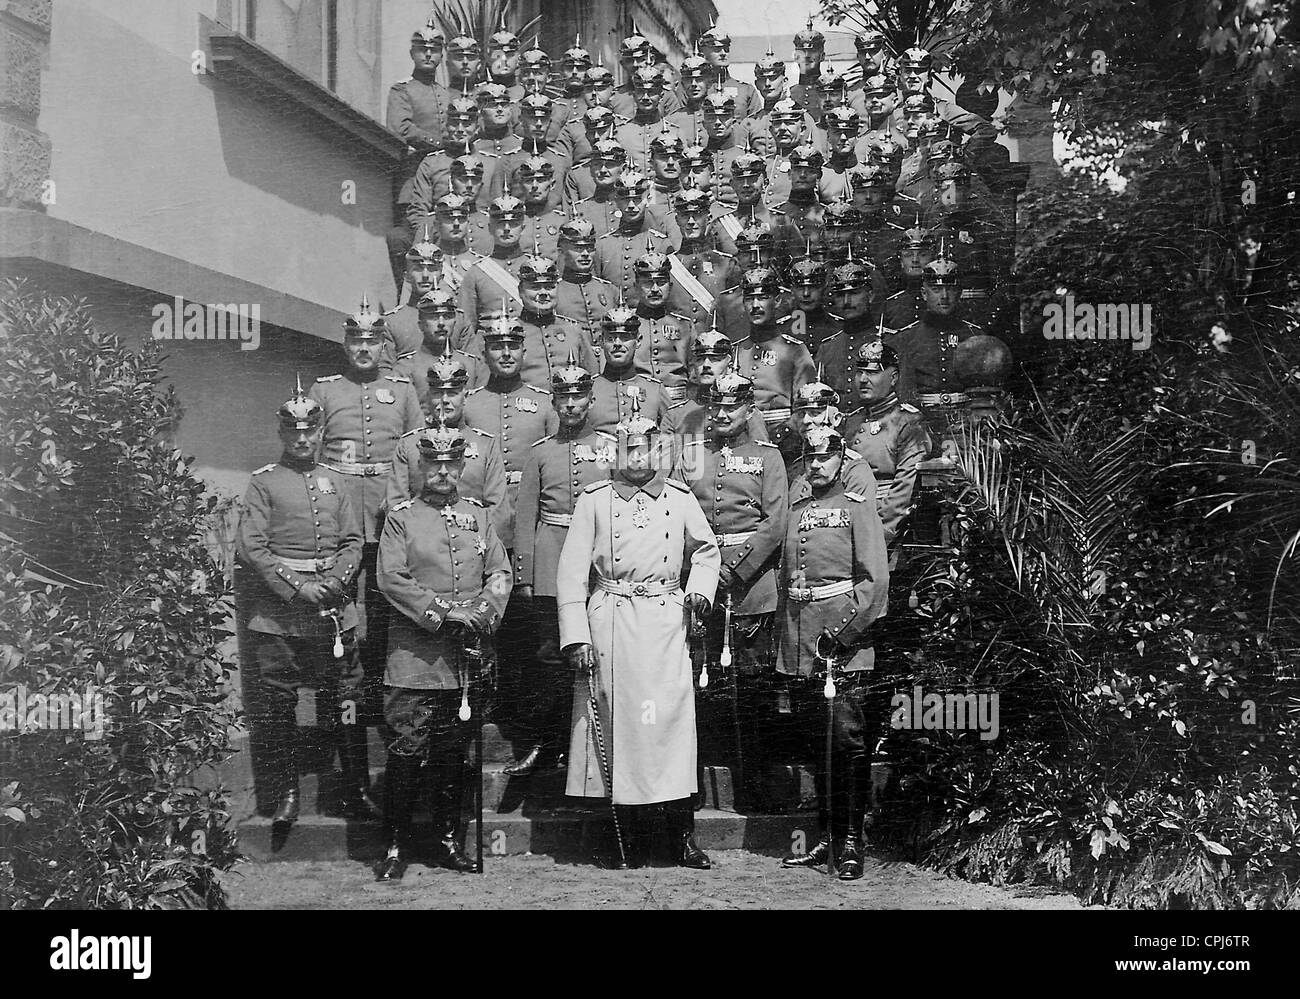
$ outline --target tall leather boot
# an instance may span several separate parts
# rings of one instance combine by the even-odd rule
[[[838,875],[841,880],[856,880],[863,876],[864,871],[862,830],[870,779],[869,758],[861,754],[845,758],[842,768],[845,791],[844,798],[845,828],[843,849],[839,858]]]
[[[411,828],[411,821],[417,787],[418,759],[389,752],[385,777],[383,816],[383,834],[387,855],[375,866],[376,882],[400,881],[406,870]]]
[[[440,838],[434,845],[434,856],[438,866],[462,873],[478,873],[478,865],[476,860],[465,854],[462,847],[460,827],[464,793],[468,785],[469,769],[463,757],[463,752],[453,754],[453,759],[436,768],[437,778],[434,789],[432,814],[435,833]]]
[[[300,810],[299,776],[297,762],[297,725],[294,710],[281,707],[270,714],[265,723],[267,727],[267,742],[271,758],[270,772],[276,789],[277,805],[271,820],[274,825],[288,826],[299,818]]]
[[[690,798],[688,798],[668,804],[667,809],[672,831],[672,841],[675,862],[679,866],[700,870],[707,870],[711,868],[711,861],[707,854],[698,847],[694,840],[694,812]]]
[[[830,855],[830,838],[831,832],[829,822],[828,800],[826,794],[825,775],[820,766],[815,772],[814,778],[818,807],[818,815],[817,820],[819,833],[817,843],[802,854],[791,853],[782,859],[782,866],[788,868],[813,868],[826,864]]]
[[[340,725],[342,730],[339,736],[339,753],[343,779],[343,791],[342,810],[348,818],[363,820],[379,820],[382,816],[381,810],[371,796],[367,749],[366,728],[359,724]]]

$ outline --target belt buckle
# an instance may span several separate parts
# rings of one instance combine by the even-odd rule
[[[948,405],[952,403],[952,394],[943,391],[940,395],[941,404]]]
[[[371,477],[377,474],[376,466],[373,464],[362,464],[362,476]]]
[[[632,588],[632,595],[641,597],[647,595],[647,586],[643,583],[635,583]]]

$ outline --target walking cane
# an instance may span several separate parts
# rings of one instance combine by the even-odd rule
[[[594,661],[581,667],[586,670],[589,696],[588,703],[591,724],[595,737],[603,775],[610,795],[610,803],[620,860],[623,869],[628,866],[623,836],[616,806],[613,801],[613,787],[612,774],[600,719],[595,680],[595,665]]]
[[[822,642],[830,636],[824,634],[818,637],[815,655],[825,663],[826,677],[823,689],[823,696],[827,705],[824,764],[828,834],[827,839],[828,846],[827,869],[828,876],[833,877],[835,869],[835,842],[833,812],[832,758],[834,701],[836,690],[833,675],[833,657],[828,653],[822,653]]]

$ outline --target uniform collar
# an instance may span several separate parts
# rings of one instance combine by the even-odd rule
[[[357,384],[370,383],[379,380],[382,375],[382,373],[377,365],[372,371],[363,374],[350,366],[345,373],[345,378],[350,381]]]
[[[664,477],[662,472],[657,472],[655,476],[641,486],[637,486],[617,475],[613,480],[613,488],[624,501],[630,501],[639,492],[644,492],[652,498],[657,499],[664,489]]]
[[[295,459],[286,454],[280,458],[280,464],[292,471],[296,473],[307,474],[311,472],[316,466],[315,458],[304,460]]]
[[[667,305],[652,308],[643,304],[638,306],[637,311],[638,316],[656,321],[665,318],[668,313]]]
[[[603,369],[598,377],[603,377],[612,382],[624,382],[636,380],[638,373],[634,362],[621,371],[617,371],[606,365]]]
[[[569,284],[581,285],[589,283],[594,275],[592,272],[583,273],[566,271],[561,275],[561,280]]]
[[[551,325],[555,323],[557,317],[555,311],[545,314],[537,313],[527,309],[522,309],[520,313],[520,319],[524,322],[532,324],[536,326],[543,327]]]
[[[502,260],[510,260],[523,255],[522,246],[517,244],[515,247],[509,250],[494,245],[493,250],[491,255],[493,259]]]
[[[457,491],[452,491],[447,497],[445,501],[440,497],[435,497],[431,494],[421,493],[420,499],[428,505],[436,509],[448,508],[454,506],[459,500],[459,496]]]
[[[896,392],[891,392],[889,396],[884,400],[873,404],[866,409],[866,415],[868,419],[874,420],[878,420],[898,406],[899,402]]]

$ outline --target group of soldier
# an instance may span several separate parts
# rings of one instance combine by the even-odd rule
[[[413,76],[391,90],[388,125],[406,141],[389,241],[400,298],[393,311],[363,306],[344,321],[345,370],[298,389],[279,411],[282,458],[253,473],[240,532],[240,560],[252,663],[265,688],[253,717],[267,744],[276,823],[293,823],[300,811],[293,715],[300,684],[335,691],[347,814],[382,819],[387,848],[376,877],[398,880],[408,864],[415,799],[431,788],[437,863],[463,872],[480,869],[463,844],[469,742],[496,682],[511,685],[518,759],[504,771],[513,778],[565,767],[568,794],[611,801],[620,867],[648,857],[653,814],[666,815],[674,863],[709,868],[692,835],[698,759],[696,693],[711,673],[728,681],[737,699],[739,796],[750,807],[761,804],[763,751],[777,713],[794,717],[816,762],[820,839],[786,866],[835,864],[842,879],[861,878],[863,818],[884,705],[868,683],[875,670],[872,626],[886,614],[889,579],[915,498],[918,470],[967,401],[953,358],[962,340],[1005,321],[996,135],[987,119],[934,96],[931,53],[910,47],[893,57],[879,32],[858,35],[860,79],[852,88],[821,59],[824,39],[811,25],[797,36],[799,82],[771,54],[756,65],[754,87],[729,75],[727,34],[712,28],[674,72],[639,35],[620,44],[621,83],[578,44],[563,54],[555,93],[550,56],[503,30],[488,38],[486,58],[473,37],[445,38],[432,22],[412,35]],[[365,738],[367,679],[383,676],[382,732],[389,746],[382,809],[370,797]],[[445,54],[449,86],[435,78]]]

